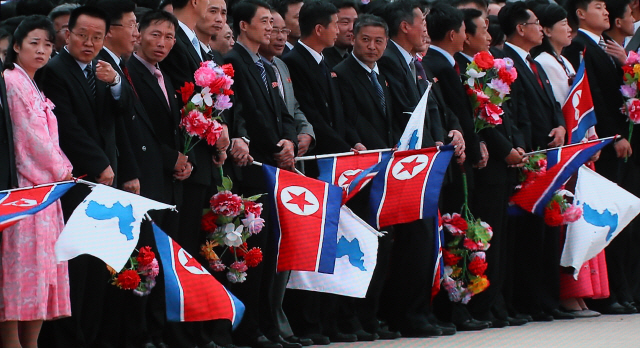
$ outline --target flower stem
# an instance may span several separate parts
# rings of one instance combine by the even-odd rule
[[[631,145],[631,142],[633,130],[634,123],[630,120],[629,121],[629,135],[628,140]],[[627,163],[628,159],[628,156],[625,156],[625,158],[624,162]]]

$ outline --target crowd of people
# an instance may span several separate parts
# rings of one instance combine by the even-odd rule
[[[86,255],[57,264],[53,247],[67,219],[91,189],[77,184],[58,202],[2,231],[0,254],[0,335],[3,348],[158,347],[221,347],[288,348],[344,342],[452,335],[458,332],[523,325],[532,321],[566,320],[609,314],[637,314],[640,303],[640,229],[633,221],[600,254],[584,264],[575,280],[573,270],[559,267],[564,233],[533,214],[510,216],[507,211],[526,152],[565,145],[568,132],[561,109],[582,60],[586,66],[597,122],[589,137],[622,136],[591,159],[598,173],[638,196],[640,136],[630,137],[620,89],[627,52],[640,48],[640,0],[536,0],[501,3],[482,0],[370,0],[228,0],[91,0],[65,3],[49,0],[16,0],[1,3],[0,54],[4,74],[0,82],[0,191],[80,177],[177,206],[177,211],[149,212],[156,224],[206,267],[210,265],[199,252],[205,236],[201,228],[202,213],[225,174],[234,181],[234,191],[246,197],[266,192],[263,174],[253,160],[316,178],[319,171],[313,160],[297,164],[294,157],[393,148],[398,142],[416,105],[430,85],[422,147],[455,144],[455,154],[443,184],[439,205],[441,214],[459,212],[467,193],[472,213],[492,226],[491,246],[486,252],[488,288],[464,304],[452,300],[444,288],[432,296],[436,231],[431,218],[387,227],[379,241],[377,264],[365,298],[352,298],[326,293],[286,289],[290,272],[276,272],[276,249],[270,225],[274,223],[264,196],[261,200],[266,227],[248,241],[248,248],[261,247],[264,261],[250,270],[244,283],[232,283],[212,272],[247,308],[236,331],[229,320],[167,322],[162,270],[150,295],[141,297],[110,284],[111,274],[102,260]],[[178,90],[194,80],[194,73],[205,60],[234,66],[232,107],[221,115],[223,131],[214,146],[201,142],[184,154],[184,134],[180,126],[183,101]],[[467,66],[480,51],[511,60],[518,71],[498,127],[474,131],[474,111],[463,83]],[[362,191],[347,204],[366,221],[367,190]],[[139,246],[155,246],[151,225],[145,222],[141,228]]]

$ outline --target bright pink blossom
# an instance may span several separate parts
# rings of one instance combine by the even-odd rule
[[[238,196],[229,191],[221,191],[216,194],[211,198],[210,202],[211,208],[214,213],[226,216],[237,216],[240,212],[242,205],[242,199]]]
[[[182,118],[180,125],[186,132],[189,136],[196,136],[200,138],[205,137],[206,133],[210,126],[210,122],[200,111],[196,110],[191,110],[187,115]]]

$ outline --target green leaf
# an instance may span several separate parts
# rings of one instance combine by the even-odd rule
[[[261,194],[259,194],[251,196],[247,198],[245,198],[245,200],[254,202],[264,195],[268,195],[265,193]]]
[[[222,186],[223,190],[231,191],[233,187],[233,183],[231,179],[227,176],[224,176],[222,179]]]

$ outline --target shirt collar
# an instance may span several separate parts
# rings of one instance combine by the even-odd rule
[[[113,58],[117,66],[120,66],[121,58],[119,57],[109,49],[105,46],[103,46],[103,47],[108,54]]]
[[[321,53],[319,53],[307,45],[303,42],[302,41],[298,41],[304,48],[308,50],[310,54],[311,54],[318,64],[322,61],[324,57],[323,56]]]
[[[578,29],[578,30],[586,35],[598,45],[601,37],[585,29],[581,28]]]
[[[207,45],[200,41],[200,45],[202,49],[203,49],[205,53],[209,53],[211,50],[211,48]]]
[[[435,45],[430,45],[430,49],[433,49],[438,52],[442,54],[449,62],[452,67],[455,65],[455,60],[453,56],[443,49]]]
[[[89,62],[89,64],[81,62],[77,60],[72,56],[72,57],[77,63],[80,67],[84,74],[84,70],[88,64],[89,66],[90,64]],[[67,47],[68,46],[64,46],[64,49],[68,52],[66,53],[70,53]]]
[[[189,42],[193,42],[195,37],[197,37],[194,31],[185,24],[182,22],[178,20],[178,23],[179,25],[183,30],[187,36],[187,37],[189,40]]]
[[[334,46],[334,49],[339,53],[340,57],[343,57],[346,56],[344,55],[349,53],[348,49],[343,49],[336,46]]]
[[[351,54],[360,65],[361,66],[366,70],[368,74],[371,74],[372,69],[377,74],[379,75],[379,70],[377,64],[378,63],[375,63],[373,69],[370,68],[356,57],[352,52]]]
[[[460,54],[464,57],[470,62],[474,61],[473,60],[473,57],[466,54],[462,52],[459,52],[459,54]]]
[[[135,53],[134,52],[134,57],[138,59],[152,74],[155,74],[155,70],[160,70],[155,66],[151,64]]]
[[[521,58],[527,65],[529,64],[527,58],[529,56],[529,52],[528,52],[521,48],[508,42],[505,42],[505,44],[512,48]]]
[[[286,48],[287,46],[290,50],[293,49],[294,45],[287,41],[285,42]]]
[[[258,62],[260,60],[260,56],[258,54],[254,53],[247,48],[242,42],[238,41],[235,42],[248,52],[252,59],[254,63]]]
[[[407,66],[410,66],[410,64],[414,59],[414,58],[411,54],[398,44],[395,41],[391,40],[392,43],[396,45],[399,50],[404,58],[407,64]]]

